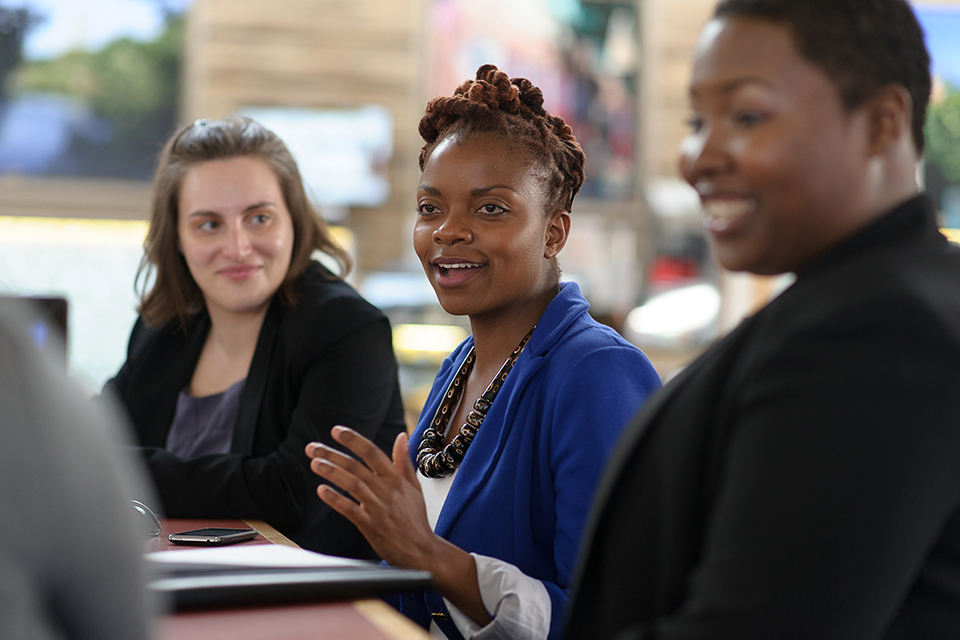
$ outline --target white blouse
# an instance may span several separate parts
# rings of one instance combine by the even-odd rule
[[[471,554],[476,561],[479,588],[484,606],[493,619],[483,628],[448,601],[444,600],[453,622],[466,640],[510,639],[517,640],[545,640],[548,636],[551,619],[551,603],[549,595],[542,582],[526,575],[516,566],[498,559],[477,554]],[[458,470],[449,476],[438,479],[426,478],[418,470],[417,475],[426,505],[427,515],[430,526],[435,530],[439,516]],[[446,640],[446,635],[431,621],[430,636],[436,640]]]

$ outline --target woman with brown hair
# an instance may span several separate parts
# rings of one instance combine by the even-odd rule
[[[397,606],[440,638],[546,638],[558,635],[581,531],[598,476],[626,419],[661,382],[645,356],[609,328],[594,322],[575,282],[561,283],[557,256],[568,238],[572,202],[583,181],[584,156],[568,125],[542,108],[543,94],[526,79],[514,79],[486,64],[452,96],[432,99],[419,126],[424,140],[413,245],[442,306],[451,314],[468,315],[473,333],[442,365],[412,437],[413,453],[404,434],[396,438],[392,460],[353,429],[338,426],[333,437],[367,464],[315,442],[306,447],[315,472],[352,495],[353,501],[325,484],[319,488],[320,498],[355,523],[382,557],[391,564],[431,571],[437,591],[405,596]]]
[[[341,279],[351,264],[307,199],[296,163],[279,137],[247,117],[216,121],[199,120],[179,130],[165,146],[157,171],[150,224],[140,276],[156,275],[151,288],[144,292],[125,365],[104,389],[116,395],[128,411],[167,517],[263,519],[303,547],[337,555],[370,556],[370,548],[349,522],[312,497],[318,484],[302,454],[305,444],[319,438],[331,444],[330,427],[348,421],[384,450],[405,427],[388,320]],[[318,249],[339,263],[340,277],[310,257]]]

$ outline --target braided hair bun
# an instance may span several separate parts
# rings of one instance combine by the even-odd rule
[[[548,205],[552,211],[560,209],[570,211],[575,196],[583,184],[585,156],[570,127],[559,116],[551,116],[543,107],[543,92],[525,78],[510,78],[494,65],[486,64],[478,69],[475,80],[468,80],[459,86],[451,97],[438,97],[429,101],[419,125],[419,132],[425,142],[419,158],[421,171],[438,142],[451,136],[467,137],[475,133],[501,134],[522,145],[531,155],[532,161],[544,174]]]

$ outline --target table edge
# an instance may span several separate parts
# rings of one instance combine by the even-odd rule
[[[273,527],[265,522],[260,520],[242,520],[249,526],[255,529],[266,539],[273,544],[300,548],[300,546],[285,536]]]
[[[383,601],[375,599],[354,600],[353,606],[375,626],[387,635],[395,640],[427,640],[429,637],[424,629]]]

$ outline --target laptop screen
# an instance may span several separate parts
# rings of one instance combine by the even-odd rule
[[[18,319],[25,327],[32,340],[43,350],[51,353],[66,363],[67,351],[68,311],[68,301],[62,297],[20,296],[0,296],[0,305],[12,310]]]

